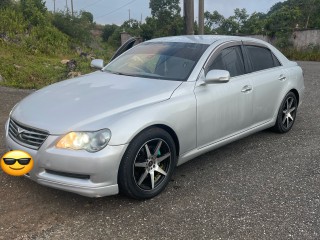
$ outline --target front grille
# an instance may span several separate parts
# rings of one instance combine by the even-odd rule
[[[11,138],[18,143],[26,147],[33,149],[38,150],[49,135],[48,132],[41,130],[35,129],[31,127],[28,127],[17,122],[12,119],[10,119],[9,125],[9,129],[8,133]]]

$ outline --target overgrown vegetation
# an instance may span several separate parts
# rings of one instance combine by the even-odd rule
[[[19,1],[1,0],[0,9],[0,84],[6,86],[29,88],[39,88],[49,84],[66,78],[70,76],[87,73],[93,70],[89,68],[91,57],[99,57],[108,60],[112,55],[114,48],[102,43],[101,39],[92,35],[90,31],[97,27],[93,22],[93,15],[88,12],[81,12],[73,16],[67,12],[52,13],[48,11],[43,0],[21,0]],[[73,59],[76,64],[71,68],[60,62],[64,59]]]
[[[283,50],[283,52],[288,58],[293,60],[308,61],[320,61],[320,46],[310,46],[305,49],[301,50],[299,50],[292,48],[287,48]]]

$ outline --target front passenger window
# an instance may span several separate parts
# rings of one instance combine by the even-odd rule
[[[210,66],[208,70],[208,71],[213,70],[226,70],[230,72],[230,76],[233,77],[245,74],[245,70],[240,46],[233,46],[235,47],[230,47],[222,50],[221,52],[215,59]]]

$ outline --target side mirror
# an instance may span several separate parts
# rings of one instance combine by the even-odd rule
[[[101,59],[94,59],[93,61],[92,59],[90,66],[93,68],[99,69],[101,70],[104,66],[104,61]]]
[[[230,74],[229,71],[223,70],[212,70],[208,72],[205,78],[205,82],[206,84],[221,83],[225,83],[229,82],[230,78]]]

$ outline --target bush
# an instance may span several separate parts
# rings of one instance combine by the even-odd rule
[[[108,24],[104,26],[102,34],[102,40],[105,42],[107,42],[112,35],[115,31],[115,30],[119,28],[120,27],[114,24],[110,25]]]
[[[69,36],[74,40],[78,42],[83,42],[81,43],[89,44],[92,38],[90,32],[92,24],[90,22],[87,18],[88,17],[75,16],[71,16],[71,15],[67,13],[60,12],[53,15],[53,19],[52,22],[54,26],[62,32]]]
[[[320,46],[310,46],[306,48],[298,50],[293,48],[286,49],[282,50],[282,51],[286,57],[292,60],[309,61],[320,61]]]
[[[67,53],[69,50],[69,41],[68,37],[59,31],[59,30],[52,26],[46,26],[42,27],[38,26],[33,28],[32,29],[29,36],[25,38],[24,43],[25,47],[33,52],[38,53],[36,52],[44,53],[50,55],[56,54],[59,53]]]
[[[25,19],[29,24],[33,26],[42,25],[46,25],[47,23],[46,19],[47,9],[45,6],[45,2],[42,1],[44,0],[20,0],[20,10],[22,13]]]
[[[1,9],[0,12],[0,23],[1,21],[0,28],[0,34],[7,37],[12,38],[17,38],[17,35],[21,34],[25,32],[27,28],[27,24],[24,20],[22,13],[15,10],[16,9],[9,8],[5,8],[7,9]]]

